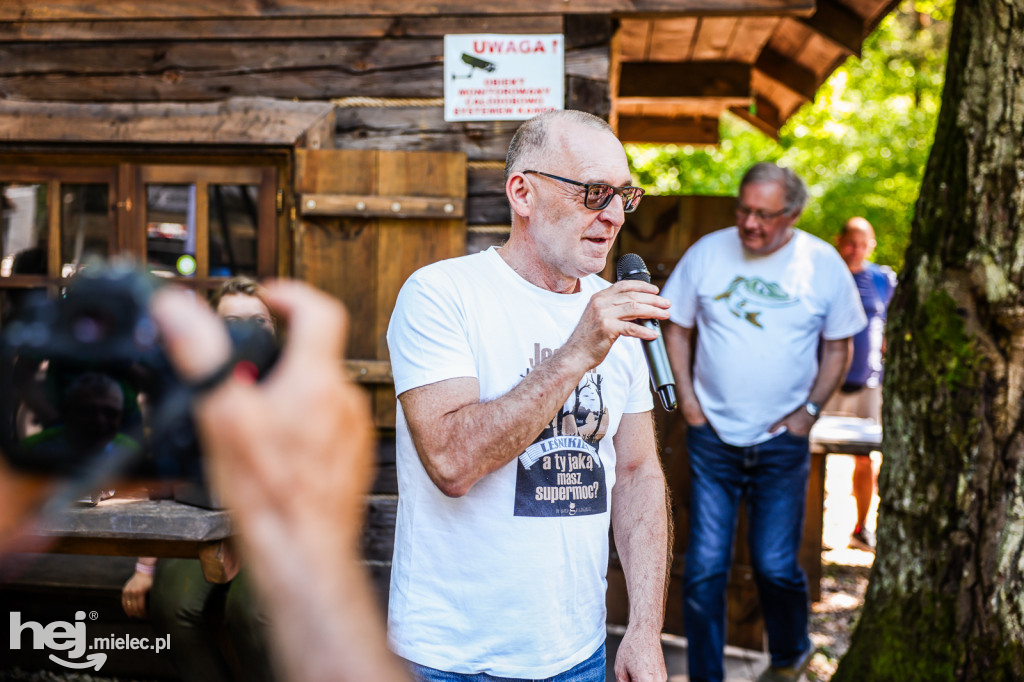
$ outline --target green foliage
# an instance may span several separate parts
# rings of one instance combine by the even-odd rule
[[[775,161],[798,172],[808,184],[812,198],[799,224],[804,229],[831,241],[847,218],[862,214],[876,227],[878,246],[873,259],[900,269],[910,232],[914,207],[934,133],[944,79],[945,57],[953,0],[906,1],[864,42],[861,59],[851,58],[820,88],[815,101],[802,107],[782,129],[776,143],[737,117],[725,113],[720,124],[720,143],[716,146],[626,145],[636,180],[654,194],[735,195],[743,172],[758,161]]]

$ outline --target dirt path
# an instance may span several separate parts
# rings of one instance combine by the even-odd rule
[[[823,539],[828,550],[823,553],[822,600],[813,605],[809,628],[812,642],[818,650],[809,667],[808,680],[826,681],[831,679],[841,657],[849,648],[850,638],[861,608],[874,555],[868,552],[848,548],[847,544],[856,520],[856,508],[851,493],[851,484],[854,459],[848,456],[829,455],[826,465],[826,492]],[[867,527],[874,530],[877,511],[877,497],[868,516]]]

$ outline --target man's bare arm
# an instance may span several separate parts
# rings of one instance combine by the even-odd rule
[[[481,402],[478,381],[474,378],[450,379],[407,391],[398,396],[418,453],[429,476],[442,492],[453,497],[464,495],[477,480],[511,461],[525,450],[558,411],[585,373],[601,362],[619,335],[652,340],[656,333],[631,321],[640,318],[665,319],[669,302],[656,294],[656,286],[636,281],[622,281],[593,296],[583,316],[568,341],[547,360],[532,371],[508,393],[492,401]]]
[[[818,371],[807,400],[823,406],[842,381],[846,374],[852,342],[850,338],[823,341],[821,358]],[[769,428],[773,432],[783,426],[794,435],[808,436],[817,417],[812,417],[802,405]]]
[[[667,678],[660,637],[668,586],[671,545],[670,520],[665,478],[659,461],[651,412],[624,414],[614,439],[617,459],[615,484],[612,493],[612,523],[616,548],[625,573],[629,603],[629,622],[615,661],[615,673],[617,682],[664,682]]]
[[[662,328],[668,356],[676,383],[676,389],[679,400],[679,408],[687,424],[694,425],[705,423],[706,419],[694,390],[691,368],[693,328],[680,326],[673,323],[665,323]]]

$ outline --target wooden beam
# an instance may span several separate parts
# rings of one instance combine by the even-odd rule
[[[644,61],[683,61],[691,59],[697,37],[704,23],[700,17],[687,17],[683,18],[661,19],[649,22],[651,26],[650,33],[648,37]]]
[[[756,110],[753,114],[748,107],[731,107],[730,111],[754,126],[773,139],[777,140],[779,130],[785,121],[781,116],[779,110],[769,101],[759,96],[756,99]]]
[[[303,194],[296,197],[296,201],[300,214],[304,216],[361,217],[368,218],[428,218],[461,219],[465,212],[465,201],[459,197],[432,197],[361,195],[323,194]]]
[[[351,149],[407,151],[412,150],[466,150],[468,160],[504,160],[510,140],[521,122],[445,122],[443,116],[443,108],[439,106],[410,106],[406,107],[338,107],[337,112],[336,144],[341,149]]]
[[[865,19],[864,32],[865,37],[873,33],[884,18],[900,4],[903,0],[886,0],[886,2],[875,9],[873,15]]]
[[[440,97],[443,93],[443,41],[439,39],[402,39],[352,40],[209,41],[160,43],[142,42],[49,44],[45,43],[17,43],[0,45],[0,87],[6,100],[47,101],[59,93],[60,100],[89,102],[150,101],[218,101],[233,97],[273,97],[281,99],[323,100],[357,93],[365,97]]]
[[[360,383],[377,384],[394,384],[390,360],[345,360],[345,370],[352,380]]]
[[[43,42],[0,43],[0,88],[6,100],[46,101],[58,94],[63,102],[219,101],[232,97],[272,97],[280,99],[321,100],[351,96],[393,98],[440,98],[443,94],[444,42],[438,38],[325,39],[294,40],[286,39],[246,41],[225,39],[193,41]],[[608,44],[595,40],[590,44],[565,50],[566,77],[600,82],[608,79]],[[573,37],[566,21],[566,43]]]
[[[814,10],[815,0],[563,0],[559,3],[548,0],[520,0],[515,3],[489,3],[476,0],[442,0],[438,2],[424,2],[420,0],[252,0],[166,0],[162,2],[139,2],[135,0],[108,0],[101,2],[82,0],[5,0],[0,6],[0,21],[52,21],[75,20],[232,18],[386,16],[459,15],[474,16],[499,15],[519,15],[612,14],[618,16],[646,14],[679,15],[706,14],[722,15],[737,14],[783,14],[808,15]]]
[[[866,19],[845,5],[833,0],[818,0],[816,12],[808,17],[801,18],[800,21],[839,47],[859,57],[861,53],[861,45],[866,36],[865,27]]]
[[[632,113],[642,115],[659,115],[671,117],[684,116],[714,116],[731,107],[749,107],[753,100],[753,93],[743,97],[694,97],[660,98],[652,97],[620,98],[616,100],[618,115],[628,115]]]
[[[734,62],[625,62],[621,64],[618,91],[618,98],[742,98],[750,96],[751,65]]]
[[[760,70],[755,70],[752,85],[754,91],[757,96],[762,96],[773,103],[777,110],[790,109],[795,109],[812,100],[802,93],[797,91],[787,82],[776,80]]]
[[[326,103],[302,103],[263,98],[237,98],[217,103],[79,104],[72,103],[0,101],[0,142],[111,142],[240,145],[273,145],[292,146],[308,129],[333,112],[333,105]]]
[[[818,77],[814,71],[778,52],[768,45],[762,51],[754,67],[766,76],[778,82],[809,101],[813,101],[817,90],[819,86]]]
[[[617,135],[622,142],[671,144],[717,144],[719,140],[719,122],[717,118],[705,117],[689,117],[681,118],[626,116],[619,115]]]
[[[246,40],[372,38],[403,37],[411,38],[440,37],[450,33],[520,33],[525,34],[562,33],[564,20],[558,15],[536,15],[514,16],[493,15],[471,18],[456,16],[428,16],[285,18],[122,19],[108,20],[13,21],[0,23],[0,42],[81,41],[89,42],[106,41],[208,40],[242,39]]]

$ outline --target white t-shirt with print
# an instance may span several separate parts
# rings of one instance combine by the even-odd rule
[[[448,498],[430,480],[416,452],[399,402],[397,418],[398,513],[389,605],[389,641],[396,654],[422,665],[458,673],[486,673],[501,677],[546,678],[584,662],[605,640],[605,600],[611,496],[616,460],[613,439],[623,414],[649,411],[652,407],[648,372],[639,340],[620,338],[599,366],[587,374],[535,442],[519,457],[475,483],[464,497]],[[494,250],[432,264],[414,273],[401,290],[387,335],[397,395],[420,386],[458,377],[477,377],[483,402],[505,394],[568,340],[592,295],[610,284],[594,274],[582,280],[579,294],[559,294],[536,287],[518,276]]]
[[[834,340],[850,337],[865,327],[866,319],[853,278],[837,251],[824,241],[796,228],[790,241],[774,253],[762,256],[749,253],[742,245],[736,226],[705,235],[686,252],[663,287],[662,295],[671,301],[670,321],[698,331],[693,374],[695,392],[708,421],[723,441],[740,447],[771,439],[770,426],[806,402],[817,372],[819,338]]]

